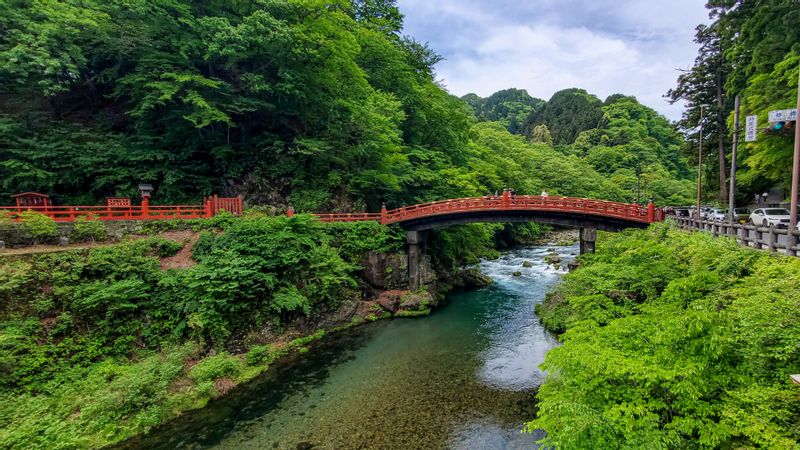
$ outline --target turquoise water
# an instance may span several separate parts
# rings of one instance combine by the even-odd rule
[[[243,449],[356,449],[360,448],[413,449],[502,449],[535,448],[537,436],[520,432],[525,421],[535,415],[534,394],[543,377],[538,367],[547,351],[556,344],[556,339],[542,328],[534,314],[534,307],[566,271],[548,266],[542,258],[552,248],[566,258],[577,253],[577,247],[549,247],[518,248],[493,261],[481,262],[481,269],[496,281],[492,287],[449,295],[448,304],[427,317],[376,322],[323,340],[306,353],[276,364],[268,373],[202,409],[188,414],[146,436],[126,443],[126,448]],[[522,268],[523,261],[530,261],[534,267]],[[513,277],[513,271],[521,271],[523,276]]]

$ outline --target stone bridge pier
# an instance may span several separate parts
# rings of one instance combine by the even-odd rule
[[[580,235],[580,254],[593,253],[595,252],[595,247],[596,235],[597,229],[593,227],[581,227],[579,235]]]
[[[420,269],[421,263],[426,251],[427,230],[409,230],[407,232],[408,270],[409,290],[418,290],[420,287],[421,276]]]

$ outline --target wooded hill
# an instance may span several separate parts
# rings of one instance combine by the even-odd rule
[[[154,203],[195,201],[211,193],[244,195],[249,204],[292,205],[299,211],[376,211],[384,201],[389,207],[442,198],[481,195],[511,186],[521,193],[553,193],[635,201],[637,178],[643,202],[645,182],[659,202],[681,203],[687,196],[686,168],[675,151],[681,141],[662,117],[630,98],[617,96],[604,103],[579,89],[560,92],[547,102],[531,99],[521,90],[493,95],[500,104],[478,113],[481,120],[500,121],[504,127],[477,126],[469,107],[436,84],[433,67],[441,58],[424,44],[402,34],[402,16],[392,1],[303,0],[246,2],[132,1],[14,1],[0,4],[0,201],[7,202],[10,194],[27,190],[49,192],[57,203],[97,203],[107,196],[136,196],[139,182],[155,185]],[[520,132],[540,130],[539,144],[518,139],[502,129]],[[556,149],[549,148],[546,130],[553,136]],[[573,180],[576,169],[584,180]]]

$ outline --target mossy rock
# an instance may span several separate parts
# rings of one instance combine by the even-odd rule
[[[526,268],[528,268],[533,267],[533,263],[529,261],[523,261],[522,266]]]
[[[511,274],[515,277],[519,277],[523,274],[520,271],[516,271]]]
[[[429,315],[432,311],[429,307],[425,309],[417,310],[404,310],[398,311],[395,315],[395,317],[412,317],[425,316]]]

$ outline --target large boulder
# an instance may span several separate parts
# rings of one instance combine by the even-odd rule
[[[381,293],[377,299],[377,303],[384,309],[389,312],[393,314],[397,312],[400,308],[400,305],[403,297],[408,291],[394,290],[390,291],[386,291]]]

